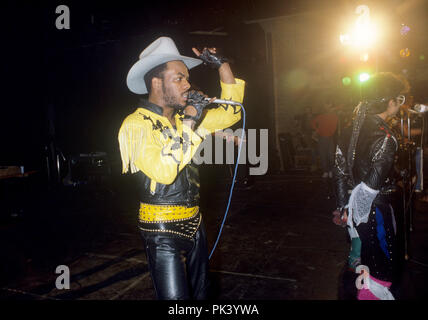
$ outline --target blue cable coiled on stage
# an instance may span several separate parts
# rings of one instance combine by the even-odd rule
[[[235,168],[233,178],[230,190],[228,202],[226,210],[220,228],[216,241],[211,252],[209,256],[209,260],[210,259],[215,250],[220,238],[227,216],[231,202],[233,191],[233,190],[235,183],[237,172],[240,156],[245,133],[245,123],[246,113],[244,108],[242,104],[241,103],[233,102],[235,104],[239,105],[241,108],[243,115],[242,114],[243,124],[241,138],[238,149],[238,153]]]

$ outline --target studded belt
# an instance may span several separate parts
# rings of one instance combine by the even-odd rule
[[[184,206],[164,205],[155,205],[140,203],[139,218],[139,229],[148,232],[157,232],[174,234],[183,236],[188,238],[192,238],[196,232],[201,222],[201,216],[198,206],[188,208]]]
[[[191,218],[193,216],[199,211],[199,206],[192,207],[188,207],[176,205],[155,205],[143,203],[140,203],[139,216],[140,221],[149,222],[165,222],[174,221]]]

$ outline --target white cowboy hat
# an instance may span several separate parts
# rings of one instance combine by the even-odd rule
[[[134,64],[127,75],[127,85],[130,90],[131,91],[138,94],[144,94],[148,93],[144,80],[144,75],[153,68],[163,63],[176,60],[180,60],[190,69],[202,63],[202,60],[180,55],[176,46],[172,39],[168,37],[160,37],[149,45],[146,49],[143,50],[139,57],[139,61]]]

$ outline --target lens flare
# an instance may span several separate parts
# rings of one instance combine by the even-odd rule
[[[406,25],[402,24],[401,30],[400,31],[401,35],[405,36],[406,35],[407,35],[410,30],[410,29],[411,28]]]
[[[349,77],[346,77],[342,78],[342,81],[343,85],[348,86],[351,84],[351,78]]]
[[[309,82],[308,75],[306,71],[301,69],[294,69],[289,72],[285,77],[285,82],[286,86],[292,89],[296,90],[304,88]]]
[[[410,56],[410,52],[409,48],[405,48],[400,50],[400,55],[402,58],[406,58]]]

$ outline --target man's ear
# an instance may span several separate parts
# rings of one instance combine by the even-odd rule
[[[161,78],[153,77],[151,81],[152,81],[152,88],[155,90],[160,90],[162,87],[162,80]]]
[[[388,109],[390,108],[394,108],[395,106],[396,100],[394,99],[390,99],[388,102]]]
[[[396,104],[396,100],[395,99],[391,99],[388,101],[387,112],[390,113],[395,113]]]

